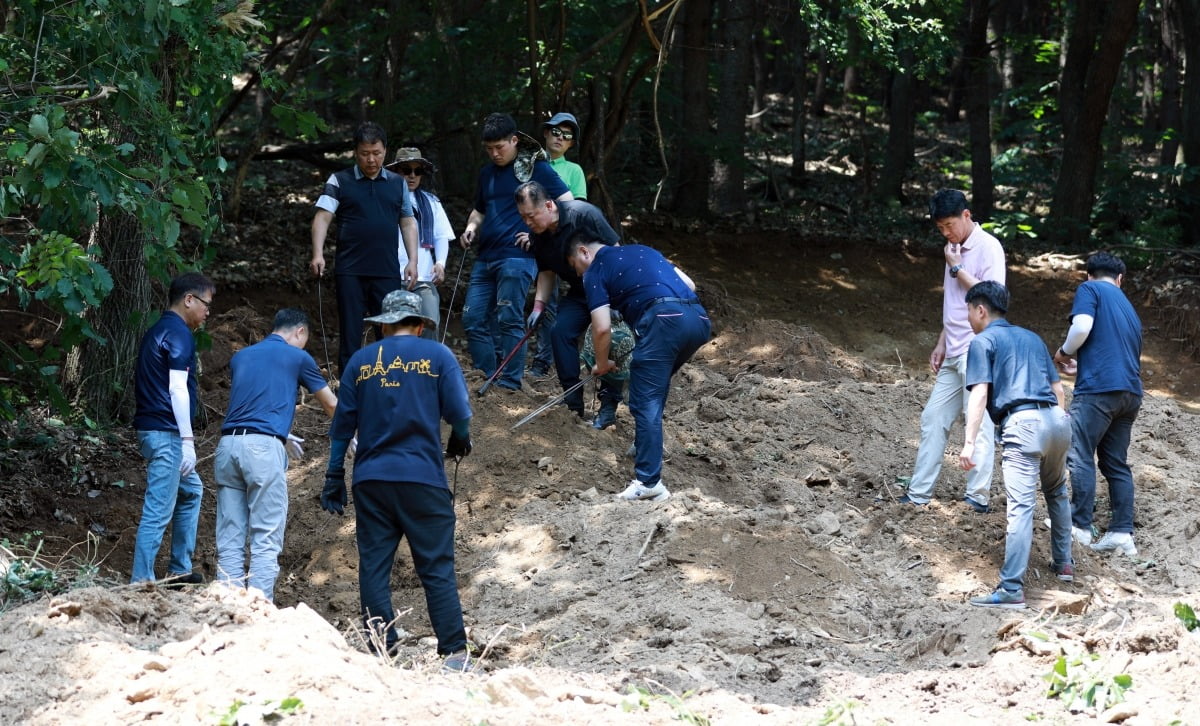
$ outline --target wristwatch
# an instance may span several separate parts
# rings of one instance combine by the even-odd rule
[[[958,264],[949,268],[949,273],[952,278],[956,278],[959,271],[963,268],[963,264]]]

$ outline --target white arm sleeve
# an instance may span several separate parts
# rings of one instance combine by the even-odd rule
[[[171,369],[169,373],[169,384],[168,388],[172,408],[181,438],[189,438],[193,436],[190,412],[190,403],[187,383],[188,379],[188,372],[184,370],[177,370]]]
[[[1086,341],[1093,326],[1094,320],[1092,316],[1084,314],[1078,314],[1073,317],[1066,339],[1061,348],[1064,353],[1069,356],[1075,356],[1079,349]]]

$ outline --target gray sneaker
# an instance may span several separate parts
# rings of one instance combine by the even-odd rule
[[[1132,557],[1137,556],[1137,550],[1131,534],[1124,532],[1110,532],[1105,533],[1099,541],[1091,545],[1092,551],[1103,552],[1118,551],[1127,556]]]
[[[1025,609],[1025,600],[1022,591],[1010,591],[999,586],[995,591],[987,595],[970,598],[970,604],[974,606],[990,608],[1012,609],[1017,610]]]
[[[619,499],[630,501],[644,501],[661,502],[666,500],[670,497],[670,493],[661,480],[654,487],[647,487],[640,481],[635,479],[631,481],[627,488],[615,496]]]

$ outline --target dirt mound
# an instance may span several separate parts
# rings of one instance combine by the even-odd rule
[[[952,467],[962,427],[954,429],[934,502],[920,509],[893,504],[915,456],[919,417],[931,385],[922,363],[937,331],[937,261],[869,249],[853,257],[812,247],[781,251],[764,245],[763,266],[795,265],[787,290],[732,270],[717,335],[675,379],[665,418],[667,501],[658,505],[614,500],[630,477],[633,422],[622,406],[616,427],[598,432],[560,406],[515,430],[513,424],[559,391],[553,379],[473,398],[475,452],[450,472],[457,496],[459,578],[470,636],[483,656],[483,672],[464,678],[438,675],[422,591],[403,547],[392,579],[403,645],[393,668],[368,654],[356,631],[358,604],[353,518],[328,515],[317,504],[325,464],[327,419],[314,403],[299,406],[295,427],[309,453],[290,470],[291,505],[275,608],[246,594],[210,587],[178,592],[129,587],[80,591],[5,613],[0,640],[0,722],[212,722],[240,701],[276,713],[293,697],[307,721],[380,722],[402,713],[412,721],[660,723],[700,718],[716,723],[892,722],[1009,723],[1015,718],[1091,723],[1095,714],[1046,697],[1048,676],[1061,656],[1066,681],[1085,688],[1124,672],[1133,678],[1126,703],[1104,717],[1138,725],[1185,721],[1200,708],[1192,689],[1200,642],[1171,612],[1176,601],[1200,607],[1200,518],[1190,506],[1200,482],[1200,421],[1167,392],[1195,377],[1195,366],[1147,325],[1147,395],[1129,454],[1138,485],[1137,558],[1110,557],[1076,547],[1076,581],[1062,584],[1048,570],[1048,535],[1037,525],[1024,614],[971,609],[965,600],[993,586],[1004,550],[1003,489],[997,473],[990,515],[978,515],[961,503],[963,474]],[[265,335],[273,309],[299,303],[314,313],[312,295],[289,288],[229,287],[219,290],[220,309],[209,324],[214,347],[203,354],[205,402],[212,419],[197,446],[206,487],[197,563],[213,573],[211,465],[225,403],[228,356]],[[123,463],[111,462],[89,485],[55,499],[54,510],[102,528],[103,564],[125,579],[144,479],[143,466],[125,442]],[[1054,302],[1022,308],[1020,321],[1052,340],[1060,336],[1071,287],[1059,266],[1029,264],[1009,272],[1015,299]],[[664,240],[685,269],[720,264],[725,245],[699,240],[690,259],[676,240]],[[310,349],[323,363],[325,342],[315,335]],[[4,527],[29,527],[29,519],[7,518]],[[472,391],[483,380],[468,371]]]

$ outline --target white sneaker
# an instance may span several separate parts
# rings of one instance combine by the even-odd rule
[[[1072,526],[1072,537],[1074,541],[1084,546],[1091,546],[1093,539],[1091,529],[1083,529]]]
[[[1099,541],[1091,545],[1091,550],[1101,552],[1118,551],[1127,556],[1132,557],[1137,555],[1137,551],[1131,534],[1123,532],[1106,532]]]
[[[644,501],[661,502],[666,500],[670,497],[670,493],[661,480],[653,487],[647,487],[640,481],[635,479],[631,481],[627,488],[615,496],[619,499],[631,501]]]

